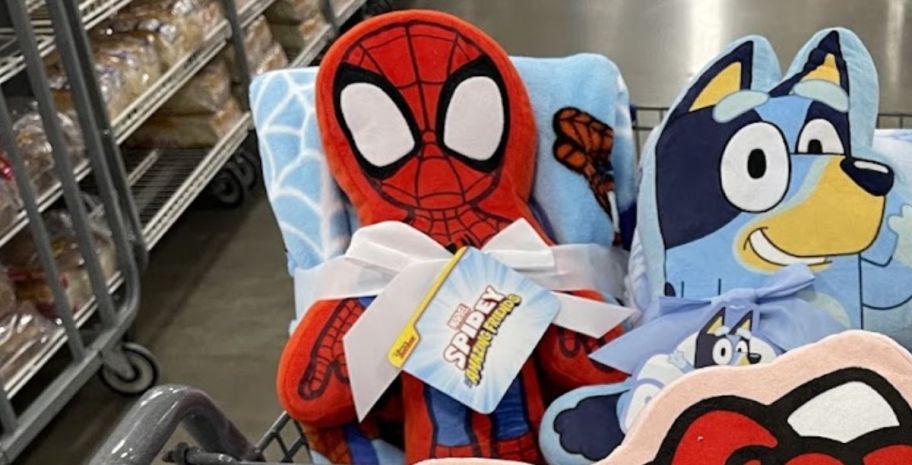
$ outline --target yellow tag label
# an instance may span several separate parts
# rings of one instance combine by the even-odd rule
[[[397,368],[401,368],[417,346],[420,341],[421,337],[416,328],[416,324],[430,303],[465,253],[468,248],[462,247],[452,258],[443,269],[435,280],[429,291],[425,295],[420,304],[413,313],[406,326],[399,335],[388,354],[389,361]]]

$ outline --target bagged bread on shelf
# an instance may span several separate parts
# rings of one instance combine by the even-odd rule
[[[122,67],[110,61],[93,63],[102,98],[105,102],[109,115],[113,118],[129,105],[131,98]],[[48,83],[51,88],[55,104],[58,109],[69,115],[75,115],[74,105],[70,88],[66,75],[60,66],[54,65],[48,71]]]
[[[271,46],[265,54],[263,58],[252,71],[252,75],[256,76],[269,71],[287,67],[289,62],[283,49],[280,45],[276,43]]]
[[[24,162],[28,176],[39,195],[48,191],[56,182],[55,164],[51,145],[47,138],[41,117],[38,111],[36,102],[28,99],[10,99],[9,104],[16,141]],[[57,120],[63,134],[66,152],[71,163],[75,166],[84,158],[84,142],[81,133],[75,121],[65,114],[57,111]],[[5,186],[11,195],[17,195],[11,166],[7,154],[0,146],[0,176],[7,181]],[[3,200],[7,193],[0,191],[0,210],[4,210],[8,205]],[[2,228],[2,220],[7,215],[4,211],[0,216],[0,228]]]
[[[289,63],[288,59],[283,49],[278,43],[274,43],[269,49],[260,63],[256,64],[251,64],[251,72],[252,76],[257,76],[266,72],[288,67]],[[232,86],[232,94],[238,99],[243,101],[248,91],[247,87],[241,83],[234,83]]]
[[[202,24],[200,20],[200,2],[196,0],[140,0],[134,2],[115,17],[115,21],[162,22],[172,24],[180,38],[183,51],[188,52],[197,48],[202,44],[208,24]]]
[[[161,76],[163,67],[153,43],[148,37],[144,38],[125,35],[106,34],[95,36],[92,41],[95,52],[95,61],[102,61],[108,60],[121,67],[126,82],[125,86],[128,92],[137,96],[141,95]]]
[[[224,60],[216,59],[201,70],[170,99],[163,106],[158,113],[171,115],[209,113],[218,111],[231,96],[230,81],[230,74]]]
[[[273,24],[298,24],[321,14],[319,4],[319,0],[276,0],[270,7],[265,10],[265,15],[269,22]]]
[[[192,50],[191,45],[179,29],[175,21],[171,18],[166,17],[163,19],[146,15],[131,14],[127,15],[123,14],[114,17],[107,24],[95,29],[101,33],[110,35],[114,38],[121,37],[130,37],[151,42],[162,66],[163,70],[171,67]]]
[[[232,130],[243,115],[237,100],[229,98],[217,112],[193,115],[168,115],[158,113],[154,115],[138,130],[131,137],[128,141],[128,145],[134,148],[204,149],[214,146]]]
[[[325,22],[322,16],[318,15],[298,24],[271,24],[272,33],[276,40],[288,51],[290,55],[294,55],[311,43],[315,39]]]
[[[15,288],[6,271],[5,267],[0,266],[0,318],[15,311],[18,307],[18,303],[16,299]]]
[[[38,354],[49,344],[55,333],[62,330],[40,314],[30,304],[26,303],[18,306],[15,310],[0,314],[0,380],[6,382],[14,377],[20,371],[31,364],[32,359]]]
[[[18,197],[13,184],[13,180],[3,176],[0,180],[0,234],[8,230],[16,220],[20,206]],[[2,161],[0,161],[0,167],[4,166]]]
[[[53,210],[44,215],[46,224],[51,240],[51,247],[64,289],[71,307],[78,316],[93,296],[90,278],[85,268],[85,262],[78,245],[71,218],[64,210]],[[30,302],[43,314],[50,319],[57,319],[53,295],[30,234],[27,231],[19,234],[0,250],[0,258],[8,267],[8,274],[15,286],[17,298],[21,301]],[[93,252],[98,258],[105,279],[110,281],[117,269],[116,254],[111,233],[101,218],[95,218],[90,222],[95,246]]]
[[[261,15],[250,24],[245,31],[244,36],[244,47],[246,52],[247,62],[251,73],[254,74],[254,69],[266,58],[266,54],[275,43],[269,25],[264,16]],[[233,47],[226,47],[223,53],[225,59],[231,72],[231,77],[234,82],[241,82],[241,80],[236,65],[236,54]]]
[[[137,0],[107,23],[105,27],[114,33],[146,37],[152,36],[160,59],[165,68],[169,68],[180,59],[202,46],[208,32],[213,30],[224,17],[217,2],[210,0]]]

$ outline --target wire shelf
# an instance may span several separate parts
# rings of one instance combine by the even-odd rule
[[[152,249],[209,182],[243,143],[252,127],[250,114],[246,114],[219,143],[209,150],[160,150],[155,162],[148,167],[143,175],[138,177],[132,188],[147,246]]]
[[[249,4],[244,7],[244,9],[239,12],[239,20],[242,28],[246,28],[270,6],[277,0],[252,0]]]
[[[361,8],[366,2],[366,0],[351,0],[336,12],[336,17],[339,25],[341,25],[348,21],[354,14],[357,10]]]
[[[228,21],[222,21],[218,26],[210,31],[202,46],[179,61],[155,83],[112,121],[113,132],[118,143],[122,143],[173,95],[214,57],[220,52],[231,33]]]
[[[25,4],[27,12],[30,14],[32,13],[44,4],[44,0],[25,0]]]
[[[94,27],[106,19],[112,16],[125,6],[131,2],[131,0],[84,0],[79,3],[79,10],[84,29],[88,30]],[[44,0],[31,0],[26,3],[26,6],[31,15],[33,27],[36,33],[43,34],[53,34],[53,24],[46,6]]]
[[[316,57],[326,46],[330,41],[332,37],[332,27],[328,24],[324,24],[322,28],[313,40],[306,47],[299,51],[297,55],[289,62],[289,67],[293,68],[307,66],[314,61]]]
[[[0,33],[0,84],[4,83],[25,69],[25,65],[24,58],[17,44],[14,36],[4,33]],[[35,35],[39,51],[42,57],[48,56],[54,48],[54,46],[52,38],[44,35]]]
[[[15,396],[53,357],[67,341],[67,337],[63,328],[58,328],[48,342],[18,371],[8,379],[4,381],[4,387],[10,397]],[[94,296],[73,314],[78,328],[82,328],[91,318],[97,310],[97,303]],[[113,294],[123,283],[123,278],[119,270],[108,282],[109,292]]]

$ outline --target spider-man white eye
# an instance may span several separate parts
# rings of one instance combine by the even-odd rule
[[[490,159],[496,152],[501,142],[505,125],[504,102],[500,89],[495,81],[486,76],[476,76],[464,80],[454,90],[448,105],[443,128],[443,144],[449,149],[471,159],[481,161]]]
[[[406,119],[394,101],[381,88],[369,83],[358,82],[347,85],[340,93],[340,108],[345,123],[359,152],[371,164],[378,167],[384,167],[392,164],[411,153],[415,146],[415,141]]]

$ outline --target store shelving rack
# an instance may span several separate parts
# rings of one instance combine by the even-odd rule
[[[28,228],[53,299],[60,326],[50,336],[49,340],[28,358],[17,371],[7,375],[0,383],[0,464],[12,461],[92,375],[102,370],[108,379],[129,379],[138,375],[144,366],[153,373],[157,371],[154,358],[143,348],[123,343],[123,335],[135,316],[139,301],[139,274],[120,202],[112,181],[111,171],[100,147],[99,139],[89,126],[82,125],[86,146],[86,160],[72,166],[47,81],[43,60],[60,42],[56,32],[54,37],[37,33],[29,16],[42,8],[37,2],[24,3],[19,0],[7,0],[0,7],[1,26],[12,34],[2,35],[5,44],[0,67],[0,84],[27,85],[35,99],[52,153],[58,182],[45,192],[38,193],[27,176],[23,156],[17,144],[7,103],[6,87],[0,95],[0,141],[11,165],[22,206],[12,225],[0,233],[0,246]],[[63,287],[43,215],[52,205],[62,204],[70,216],[92,289],[92,298],[78,309],[73,308]],[[90,214],[101,214],[111,231],[119,272],[107,280],[96,252],[89,210],[78,184],[92,173],[102,206]],[[53,378],[34,390],[35,396],[18,396],[36,375],[48,366],[49,360],[68,354],[69,360],[53,373]],[[90,117],[85,104],[85,91],[76,84],[73,91],[82,124]],[[51,13],[62,4],[51,3],[46,6]],[[95,321],[91,332],[81,330],[91,321]],[[73,58],[61,53],[70,66]]]
[[[174,150],[160,149],[122,153],[120,145],[205,65],[229,46],[233,48],[238,74],[249,82],[250,69],[243,46],[243,31],[276,0],[251,0],[238,11],[233,0],[221,0],[226,20],[209,30],[203,43],[171,68],[118,115],[108,115],[91,63],[92,51],[87,31],[128,5],[130,0],[0,0],[0,87],[9,82],[27,82],[38,102],[60,181],[45,192],[36,193],[27,179],[16,178],[24,206],[11,225],[0,231],[0,247],[18,234],[31,232],[50,283],[61,326],[21,370],[0,381],[0,465],[10,463],[95,373],[101,372],[103,382],[122,393],[137,394],[146,388],[136,384],[156,381],[158,370],[154,357],[140,346],[122,341],[139,308],[141,270],[147,265],[149,250],[155,246],[191,203],[247,141],[253,128],[249,110],[215,146],[207,150]],[[93,250],[88,218],[101,212],[111,228],[117,254],[118,272],[106,280],[95,253],[84,254],[94,296],[78,309],[71,309],[61,284],[41,214],[61,202],[73,218],[81,250]],[[72,167],[68,160],[42,61],[57,49],[72,90],[78,121],[85,139],[87,159]],[[290,59],[290,66],[305,66],[313,62],[366,0],[351,0],[336,12],[330,0],[319,0],[326,22],[309,44]],[[0,97],[0,137],[15,172],[24,172],[21,153],[12,141],[12,128],[4,93]],[[23,392],[31,392],[38,372],[55,370],[38,395],[19,402]],[[88,211],[80,189],[90,189],[101,198],[101,207]],[[67,357],[71,360],[60,370],[50,361]]]

